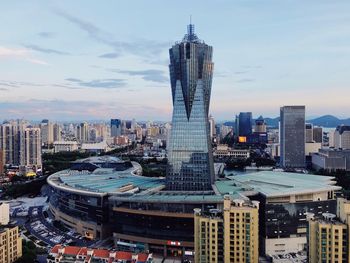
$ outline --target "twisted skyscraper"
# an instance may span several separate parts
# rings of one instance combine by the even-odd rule
[[[214,174],[212,150],[211,146],[208,116],[213,70],[212,54],[213,48],[197,38],[194,32],[194,25],[190,24],[188,27],[188,32],[180,43],[175,43],[169,51],[170,55],[170,75],[172,92],[173,106],[172,127],[168,150],[167,190],[192,191],[205,191],[210,190],[214,179]]]

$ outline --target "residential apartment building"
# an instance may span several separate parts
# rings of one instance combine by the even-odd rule
[[[14,262],[22,256],[22,239],[19,235],[19,231],[17,226],[13,227],[7,227],[1,228],[0,226],[0,263],[10,263]]]
[[[24,130],[25,150],[25,163],[23,163],[27,166],[30,166],[41,167],[42,163],[41,152],[41,132],[40,128],[27,128]]]
[[[350,229],[349,227],[350,219],[350,201],[343,198],[337,198],[337,214],[324,213],[321,218],[317,218],[314,214],[310,213],[309,215],[308,244],[308,257],[310,263],[326,262],[330,262],[334,263],[339,262],[350,262],[350,254],[349,247],[350,237],[349,233]]]
[[[218,262],[242,263],[249,262],[251,263],[258,262],[259,249],[258,230],[259,232],[258,219],[259,201],[253,201],[233,200],[228,196],[224,196],[223,210],[214,209],[207,213],[201,211],[201,209],[195,209],[195,263]]]
[[[308,257],[310,263],[326,262],[330,262],[334,263],[339,262],[350,262],[345,260],[348,258],[348,249],[347,236],[348,226],[345,224],[335,219],[336,215],[328,213],[323,213],[323,218],[309,221],[308,240],[309,244]]]

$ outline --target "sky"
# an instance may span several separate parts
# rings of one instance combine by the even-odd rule
[[[0,120],[19,118],[38,120],[46,118],[53,120],[86,120],[114,118],[144,120],[171,120],[172,106],[168,67],[169,61],[169,47],[183,38],[191,15],[197,36],[214,48],[214,74],[211,98],[210,112],[216,120],[231,120],[235,114],[244,111],[252,111],[254,116],[275,117],[279,115],[279,107],[285,105],[306,105],[306,116],[313,117],[329,114],[342,118],[350,117],[350,1],[324,1],[320,0],[298,1],[262,0],[236,1],[185,1],[144,0],[112,1],[69,0],[53,1],[12,0],[0,2]]]

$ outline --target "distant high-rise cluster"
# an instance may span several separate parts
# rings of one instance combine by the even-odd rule
[[[28,166],[41,167],[41,133],[39,128],[35,128],[31,126],[25,121],[18,120],[14,121],[6,122],[0,126],[0,149],[2,149],[2,163],[7,164],[21,166]]]
[[[170,55],[170,74],[173,105],[172,128],[169,141],[168,154],[168,160],[167,181],[166,185],[168,190],[196,191],[201,190],[211,190],[214,177],[213,157],[212,153],[208,115],[211,91],[213,68],[212,55],[213,49],[198,38],[194,32],[194,25],[190,24],[188,27],[188,32],[180,43],[176,43],[169,51]]]

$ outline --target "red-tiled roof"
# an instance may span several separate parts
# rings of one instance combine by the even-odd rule
[[[79,252],[78,255],[87,255],[87,248],[86,247],[82,247]]]
[[[94,249],[93,255],[94,257],[103,258],[109,258],[109,251],[105,249]]]
[[[50,253],[58,253],[58,251],[62,246],[59,244],[55,245],[51,250]]]
[[[68,246],[64,248],[64,254],[71,255],[78,255],[79,251],[80,251],[81,247],[73,246]]]
[[[132,258],[132,253],[130,252],[117,251],[116,254],[115,259],[124,260],[131,260]]]
[[[148,257],[148,255],[143,253],[139,253],[137,258],[137,262],[146,262]]]

